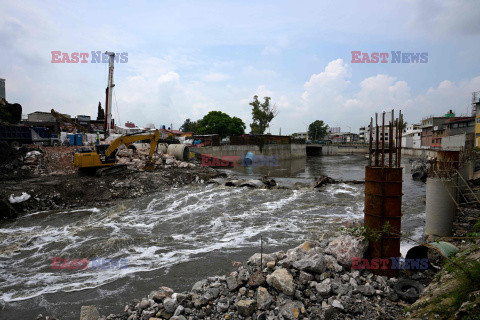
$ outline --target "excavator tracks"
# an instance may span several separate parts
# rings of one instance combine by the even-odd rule
[[[118,164],[120,165],[117,165],[101,168],[95,171],[96,176],[100,177],[117,173],[125,171],[127,169],[127,165],[122,164]]]

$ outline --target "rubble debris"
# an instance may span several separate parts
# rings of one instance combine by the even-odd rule
[[[428,172],[427,166],[425,162],[421,160],[416,160],[412,162],[411,172],[413,180],[419,181],[423,181],[425,182],[427,178]]]
[[[145,166],[145,164],[149,156],[150,148],[142,146],[135,149],[137,150],[127,148],[123,145],[118,148],[116,156],[117,164],[127,165],[127,169],[135,171],[141,171]],[[198,166],[194,163],[183,161],[177,160],[174,155],[168,154],[158,153],[154,153],[153,158],[154,162],[157,169],[162,168],[167,169],[172,167],[187,168],[193,168]]]
[[[300,270],[306,264],[298,262],[307,259],[328,261],[333,260],[338,265],[336,257],[324,251],[329,242],[309,241],[285,253],[281,252],[266,254],[262,257],[269,261],[271,267],[260,267],[260,252],[251,257],[247,263],[237,266],[235,271],[228,276],[214,276],[197,282],[190,292],[175,293],[169,298],[163,298],[152,303],[147,303],[155,296],[156,290],[141,301],[135,300],[125,306],[123,314],[107,316],[107,320],[134,319],[147,319],[151,317],[175,319],[241,319],[245,318],[260,319],[335,319],[375,319],[400,319],[404,314],[405,303],[399,302],[394,287],[398,280],[374,275],[366,270],[335,269],[333,265],[326,263],[320,268]],[[288,267],[281,261],[289,261]],[[257,281],[261,277],[267,281]]]
[[[245,180],[243,179],[229,179],[225,182],[225,186],[233,187],[237,187],[241,185],[241,184],[245,182]]]
[[[22,154],[21,151],[11,147],[8,143],[4,141],[0,141],[0,173],[7,173],[20,167]]]
[[[330,184],[336,183],[334,179],[327,176],[320,176],[315,184],[314,188],[318,188],[325,185]]]
[[[189,184],[201,184],[212,178],[224,176],[225,174],[206,168],[198,166],[193,168],[186,168],[172,167],[168,170],[159,170],[152,172],[141,172],[125,171],[114,175],[98,178],[92,175],[80,176],[75,173],[67,175],[47,175],[25,179],[10,179],[0,180],[0,219],[9,219],[17,217],[17,213],[21,214],[27,212],[90,206],[101,206],[108,205],[119,199],[129,199]],[[15,203],[9,203],[10,195],[19,196],[23,191],[32,196],[26,201]]]
[[[275,180],[274,179],[270,179],[269,180],[268,175],[264,175],[261,180],[265,185],[267,188],[271,188],[276,186],[277,185]]]
[[[336,258],[339,263],[345,267],[351,266],[352,258],[359,257],[363,257],[368,248],[368,241],[362,238],[354,237],[350,235],[342,235],[331,242],[325,251],[331,254]]]
[[[209,179],[211,180],[207,181],[207,185],[208,184],[223,185],[224,183],[224,179],[219,178],[215,178],[213,179]]]
[[[265,185],[264,184],[261,180],[255,179],[251,180],[249,180],[242,183],[237,186],[242,187],[257,188],[261,188]]]

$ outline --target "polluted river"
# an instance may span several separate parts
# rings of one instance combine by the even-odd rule
[[[81,305],[94,305],[102,315],[122,313],[124,305],[134,299],[139,299],[162,286],[168,286],[176,292],[189,290],[196,281],[210,276],[227,274],[232,271],[232,261],[244,261],[253,254],[260,251],[260,237],[262,237],[264,253],[290,249],[308,239],[327,239],[349,220],[363,219],[364,184],[335,183],[317,189],[305,188],[302,184],[313,185],[316,177],[324,175],[340,180],[363,180],[367,160],[362,156],[346,155],[325,157],[310,157],[300,160],[281,162],[278,167],[238,167],[223,171],[241,178],[256,178],[268,173],[279,185],[291,188],[270,190],[260,189],[234,188],[208,184],[196,184],[131,200],[121,201],[109,207],[31,213],[15,220],[0,223],[0,319],[34,319],[39,314],[54,316],[60,319],[79,319]],[[409,161],[404,158],[403,209],[402,229],[414,239],[420,240],[423,233],[425,205],[425,184],[411,179]],[[52,268],[52,258],[89,260],[89,268],[72,270]],[[118,263],[118,267],[91,268],[93,259],[109,259]],[[413,244],[402,240],[402,255]]]

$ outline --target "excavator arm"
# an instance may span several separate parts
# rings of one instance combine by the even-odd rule
[[[76,129],[82,132],[88,132],[88,129],[72,120],[62,114],[57,112],[53,109],[51,109],[51,113],[53,116],[57,121],[65,126],[68,123],[72,124]]]
[[[96,150],[78,151],[75,152],[73,161],[75,166],[81,169],[96,168],[96,173],[99,177],[107,173],[111,174],[120,170],[119,168],[123,168],[125,166],[116,165],[115,158],[113,155],[120,145],[125,144],[127,146],[136,141],[146,140],[150,140],[150,148],[149,157],[146,162],[145,166],[145,170],[154,170],[154,165],[153,154],[155,153],[158,142],[160,138],[160,134],[158,130],[153,133],[147,134],[140,134],[142,133],[122,136],[112,141],[110,145],[97,145]],[[101,146],[104,151],[99,151]]]
[[[149,156],[152,157],[156,149],[158,141],[160,137],[159,131],[157,130],[152,134],[148,134],[128,135],[119,137],[112,141],[110,145],[105,152],[105,154],[108,158],[121,144],[129,145],[134,142],[144,140],[150,140],[150,151]]]

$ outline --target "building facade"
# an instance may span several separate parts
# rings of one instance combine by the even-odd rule
[[[365,127],[364,136],[364,138],[366,143],[370,143],[370,134],[372,137],[372,143],[376,143],[376,127],[374,126],[371,130],[370,125],[369,125]],[[396,132],[396,126],[393,126],[393,134],[390,138],[390,125],[385,125],[384,127],[385,141],[386,144],[390,143],[391,141],[395,141],[396,137],[397,137]],[[383,139],[383,132],[381,126],[379,126],[379,133],[378,131],[379,139],[379,143],[381,143]]]
[[[439,147],[441,146],[441,139],[446,133],[442,132],[443,124],[455,116],[451,109],[448,113],[441,117],[432,116],[422,119],[422,123],[420,127],[422,129],[421,140],[421,148],[427,149]]]
[[[421,129],[419,124],[407,124],[405,128],[402,131],[402,137],[401,144],[403,148],[410,148],[419,149],[421,146],[421,137],[422,129]]]
[[[480,147],[480,101],[474,101],[474,106],[475,126],[475,147]]]

